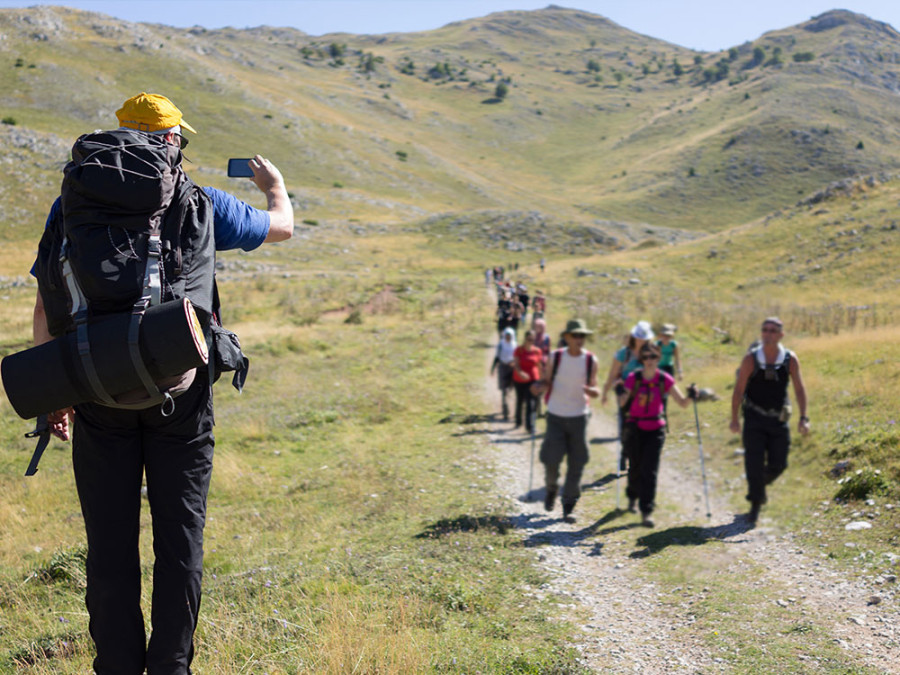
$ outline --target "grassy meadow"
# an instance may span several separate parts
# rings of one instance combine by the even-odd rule
[[[517,673],[578,672],[579,667],[563,643],[567,625],[555,619],[551,605],[530,595],[545,579],[508,525],[506,507],[496,494],[489,455],[458,421],[486,411],[472,383],[483,376],[484,334],[491,324],[481,276],[411,239],[388,237],[343,243],[337,238],[317,235],[275,247],[271,256],[240,256],[246,266],[263,263],[284,273],[221,274],[226,321],[239,332],[252,359],[251,378],[242,396],[223,383],[216,385],[217,448],[207,527],[203,611],[197,635],[197,672],[513,672]],[[92,652],[83,602],[84,537],[66,444],[53,442],[35,478],[21,477],[32,448],[21,435],[26,426],[2,403],[2,528],[5,542],[0,557],[0,672],[84,673]],[[3,344],[16,346],[27,339],[23,322],[13,317],[26,313],[34,288],[25,289],[4,308]],[[147,591],[151,583],[149,514],[145,512],[143,546]],[[371,246],[378,246],[377,269],[371,265]],[[296,264],[296,256],[313,256],[315,263]],[[387,288],[377,303],[364,304]]]

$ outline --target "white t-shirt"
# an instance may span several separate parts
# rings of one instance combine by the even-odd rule
[[[587,355],[584,351],[578,356],[571,356],[567,349],[562,352],[558,369],[552,385],[552,389],[547,406],[547,411],[554,415],[562,417],[575,417],[587,415],[589,411],[588,398],[584,391],[584,386],[588,383],[587,368]],[[555,355],[550,354],[550,364],[551,370]]]

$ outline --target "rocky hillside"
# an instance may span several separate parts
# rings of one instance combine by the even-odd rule
[[[895,170],[900,143],[896,102],[900,81],[900,35],[889,26],[851,12],[835,11],[720,53],[699,53],[637,34],[596,15],[552,6],[539,11],[504,12],[419,33],[366,36],[339,34],[314,38],[289,28],[204,30],[122,22],[102,15],[57,7],[0,10],[0,148],[8,177],[0,188],[0,237],[16,238],[39,227],[73,138],[84,131],[111,125],[121,100],[140,90],[163,92],[173,98],[200,133],[187,151],[199,180],[254,197],[248,186],[224,177],[225,158],[263,152],[283,168],[300,220],[421,224],[475,216],[474,230],[503,213],[504,222],[519,223],[519,216],[587,228],[574,239],[603,249],[647,231],[670,241],[680,230],[711,231],[747,221],[794,202],[835,179]]]

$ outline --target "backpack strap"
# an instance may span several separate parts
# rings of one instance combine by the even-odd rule
[[[554,383],[559,367],[564,349],[558,349],[553,351],[552,358],[553,358],[553,362],[550,379],[548,383],[548,388],[544,398],[545,403],[549,402],[550,397],[552,392]]]
[[[585,350],[586,358],[586,384],[590,385],[591,374],[593,369],[594,361],[594,355],[589,351]]]
[[[115,399],[107,392],[100,379],[91,353],[87,322],[88,316],[88,302],[82,290],[68,256],[69,245],[68,240],[64,237],[60,250],[60,264],[62,268],[64,280],[71,298],[71,314],[75,326],[77,351],[88,382],[94,395],[101,401],[107,404],[113,404]]]

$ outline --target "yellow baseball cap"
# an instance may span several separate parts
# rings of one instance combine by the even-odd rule
[[[181,111],[166,97],[158,94],[148,94],[143,92],[126,100],[123,105],[116,113],[120,126],[150,132],[158,131],[180,125],[183,128],[196,134],[196,130],[183,120]]]

